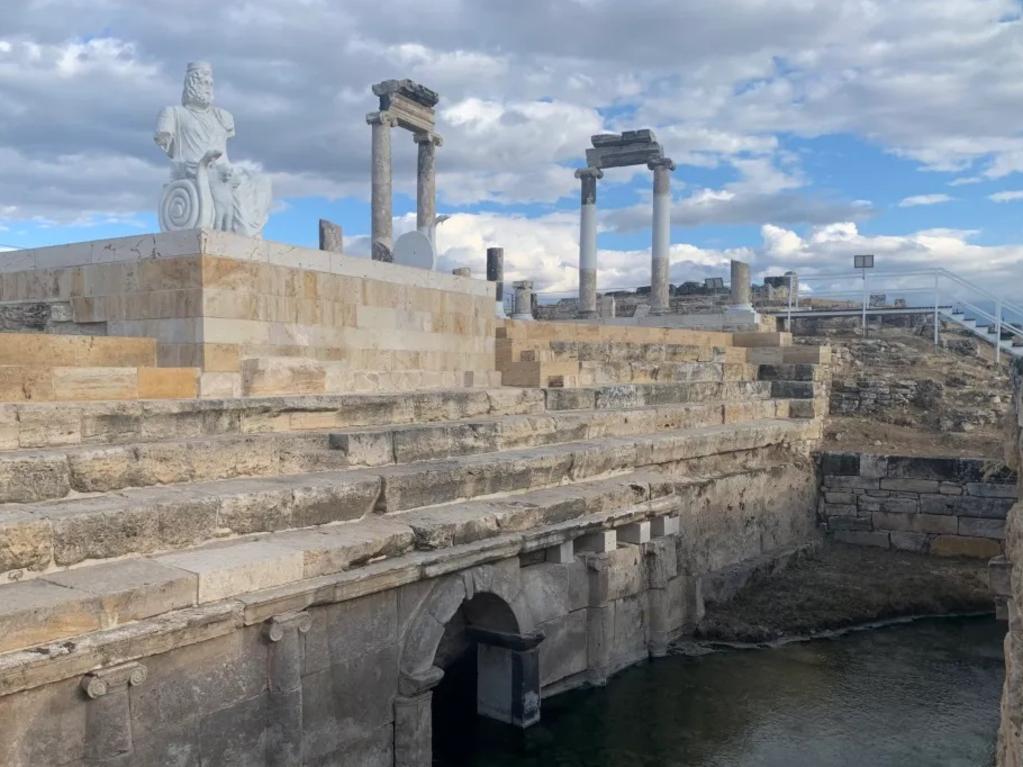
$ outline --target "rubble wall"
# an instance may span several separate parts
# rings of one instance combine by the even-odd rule
[[[820,456],[822,481],[819,508],[820,521],[832,538],[840,542],[948,556],[968,556],[988,559],[1001,553],[1007,514],[1016,497],[1017,474],[1000,462],[980,459],[944,458],[826,452]]]
[[[1005,550],[1011,574],[1008,585],[1007,604],[1008,630],[1004,646],[1006,678],[1003,690],[997,764],[1001,767],[1020,767],[1023,763],[1023,616],[1023,551],[1023,503],[1018,503],[1009,512],[1006,531]],[[1019,471],[1023,466],[1023,360],[1016,360],[1012,372],[1013,398],[1013,413],[1007,427],[1006,452],[1010,463]]]
[[[423,688],[443,629],[474,594],[493,594],[512,609],[519,634],[543,633],[539,651],[540,681],[544,697],[583,684],[603,684],[616,670],[666,651],[668,643],[700,620],[705,588],[720,598],[739,573],[815,541],[816,470],[807,444],[714,456],[672,467],[664,474],[681,498],[667,513],[678,517],[680,530],[667,529],[647,542],[620,544],[604,553],[579,552],[560,561],[546,549],[514,553],[520,539],[497,539],[455,549],[429,567],[419,564],[422,554],[370,567],[362,580],[343,575],[312,579],[305,590],[251,596],[126,626],[104,647],[53,647],[54,661],[31,660],[23,673],[0,669],[0,745],[5,766],[103,764],[350,765],[385,767],[429,764],[421,749],[429,740],[429,690]],[[105,677],[57,672],[77,654],[94,652]]]

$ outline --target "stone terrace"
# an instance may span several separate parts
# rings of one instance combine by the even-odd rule
[[[701,580],[706,594],[722,599],[741,582],[734,570],[813,540],[816,485],[810,451],[820,437],[826,350],[790,347],[786,336],[679,335],[507,322],[499,334],[498,355],[518,355],[513,365],[565,365],[564,370],[536,369],[535,383],[504,364],[504,375],[523,385],[379,393],[84,402],[12,402],[0,408],[0,742],[12,743],[11,765],[39,764],[52,753],[20,729],[21,690],[48,696],[55,683],[104,667],[179,650],[292,611],[352,600],[489,563],[561,561],[664,538],[692,582],[687,600],[699,611]],[[557,657],[579,645],[564,616],[546,624],[544,688],[578,684]],[[607,673],[642,657],[646,644],[591,662]],[[657,647],[681,629],[680,618],[662,627]]]

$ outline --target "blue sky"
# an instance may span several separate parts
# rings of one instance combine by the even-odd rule
[[[652,127],[678,166],[673,178],[672,279],[678,281],[723,274],[732,256],[750,260],[758,277],[792,268],[807,274],[847,267],[854,252],[877,252],[879,267],[946,266],[994,287],[1021,283],[1023,267],[1023,138],[1023,64],[1019,0],[723,0],[711,4],[637,0],[626,14],[611,0],[522,0],[511,13],[506,3],[437,0],[429,10],[407,0],[228,0],[215,6],[196,0],[175,3],[67,0],[55,14],[51,2],[14,0],[0,15],[0,244],[24,247],[155,231],[155,205],[168,170],[151,137],[156,111],[178,100],[185,63],[198,57],[214,63],[218,104],[234,113],[239,128],[230,156],[273,177],[276,207],[264,234],[270,239],[313,246],[320,216],[343,224],[350,253],[364,255],[369,227],[369,129],[363,117],[375,107],[369,85],[388,77],[411,77],[439,91],[438,210],[452,216],[437,232],[442,267],[467,265],[481,272],[486,246],[503,245],[511,278],[533,277],[545,290],[569,290],[576,283],[578,188],[573,175],[594,132]],[[600,183],[600,284],[606,287],[645,284],[649,268],[649,171],[612,172]],[[395,133],[395,219],[398,232],[414,221],[414,146]]]

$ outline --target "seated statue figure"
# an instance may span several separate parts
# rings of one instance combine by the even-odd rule
[[[172,160],[171,180],[164,188],[160,208],[160,226],[163,231],[202,228],[212,228],[255,237],[260,236],[269,214],[271,191],[269,178],[230,163],[227,153],[227,141],[235,135],[234,117],[228,112],[213,105],[213,75],[211,66],[204,62],[192,62],[187,67],[181,106],[166,107],[159,113],[154,140]]]

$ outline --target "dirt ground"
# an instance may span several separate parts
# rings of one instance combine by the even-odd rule
[[[808,636],[861,624],[910,616],[992,612],[994,608],[985,561],[933,557],[917,554],[836,544],[829,544],[786,569],[746,588],[729,604],[709,607],[696,633],[696,639],[730,642],[761,643],[792,637]]]
[[[943,457],[956,457],[1000,459],[1003,454],[1003,439],[1001,434],[992,431],[963,433],[930,431],[918,426],[902,426],[884,422],[853,417],[833,417],[828,418],[826,422],[823,448],[827,450]]]

